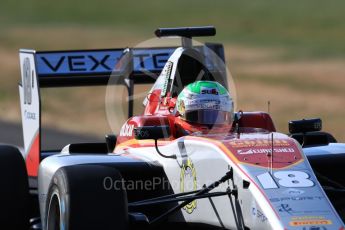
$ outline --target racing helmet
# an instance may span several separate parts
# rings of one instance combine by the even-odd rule
[[[186,86],[178,96],[177,101],[177,110],[181,117],[183,119],[188,122],[205,125],[232,124],[234,115],[234,110],[233,101],[227,89],[217,82],[213,81],[197,81]]]

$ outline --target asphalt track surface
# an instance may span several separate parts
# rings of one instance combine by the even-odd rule
[[[42,139],[41,141],[43,150],[59,150],[68,144],[72,143],[93,142],[102,142],[105,140],[100,137],[89,135],[83,135],[75,133],[70,132],[66,132],[50,128],[42,128]],[[0,144],[8,144],[17,146],[21,149],[23,146],[23,142],[22,127],[21,123],[16,123],[1,121],[0,119]]]

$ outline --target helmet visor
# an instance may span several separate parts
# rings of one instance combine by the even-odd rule
[[[186,111],[184,116],[186,121],[201,124],[205,124],[209,125],[216,124],[230,124],[231,119],[233,115],[229,112],[216,110],[195,110],[193,111]]]

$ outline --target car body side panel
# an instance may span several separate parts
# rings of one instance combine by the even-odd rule
[[[240,135],[242,137],[219,138],[212,136],[191,136],[183,137],[173,141],[164,141],[159,143],[159,150],[166,155],[176,155],[178,159],[168,159],[157,154],[152,141],[148,140],[143,141],[131,140],[117,147],[114,155],[71,155],[65,154],[49,157],[42,162],[39,173],[39,190],[41,214],[45,211],[45,198],[54,173],[60,168],[67,165],[97,163],[101,164],[105,163],[128,164],[138,162],[143,162],[162,167],[168,180],[168,185],[174,193],[186,192],[200,189],[205,185],[209,185],[221,178],[232,168],[234,173],[233,179],[222,184],[211,192],[223,192],[236,189],[238,195],[223,196],[196,200],[187,205],[179,212],[169,217],[167,221],[174,222],[203,223],[228,229],[237,229],[245,226],[252,229],[298,229],[302,230],[309,226],[325,227],[329,229],[340,229],[343,225],[317,180],[300,146],[292,139],[282,134],[275,133],[275,138],[273,142],[273,158],[272,162],[268,156],[269,151],[272,147],[269,140],[271,134]]]
[[[167,155],[177,154],[177,160],[165,159],[156,154],[154,147],[132,148],[125,149],[126,154],[141,158],[147,161],[159,161],[163,166],[175,193],[199,189],[204,185],[209,185],[222,177],[230,168],[234,168],[234,182],[230,181],[223,184],[212,192],[225,192],[228,188],[233,189],[236,185],[238,189],[239,199],[237,199],[233,196],[228,196],[198,200],[182,210],[184,218],[187,222],[194,223],[203,223],[226,228],[227,229],[237,229],[241,227],[245,218],[250,218],[245,223],[257,227],[254,229],[272,229],[271,225],[277,229],[283,229],[274,210],[270,209],[265,209],[265,216],[259,214],[264,212],[262,207],[270,207],[269,203],[255,186],[250,186],[249,189],[244,189],[241,185],[243,180],[250,181],[250,179],[238,165],[229,159],[227,155],[218,148],[213,143],[203,140],[192,140],[182,138],[167,145],[160,147],[160,151]],[[252,218],[252,214],[249,217],[250,209],[248,204],[256,204],[258,218]],[[179,145],[180,142],[184,142],[186,156]],[[172,217],[169,221],[178,221]],[[257,199],[258,203],[254,203]]]
[[[255,227],[255,229],[270,229],[273,225],[275,229],[303,229],[307,226],[313,225],[318,226],[324,226],[328,229],[338,229],[344,225],[324,193],[298,143],[282,134],[275,133],[273,161],[271,167],[266,153],[271,149],[270,134],[254,135],[242,135],[240,139],[233,138],[220,140],[201,137],[185,137],[166,145],[162,142],[159,150],[167,155],[177,154],[178,159],[174,160],[161,158],[158,154],[154,154],[155,150],[148,142],[133,141],[135,147],[122,146],[125,153],[149,161],[158,161],[163,165],[170,182],[176,187],[173,187],[175,193],[183,192],[183,177],[184,165],[189,166],[189,181],[191,190],[200,189],[205,184],[210,184],[225,174],[231,166],[234,170],[234,182],[230,181],[214,191],[225,191],[229,186],[232,190],[236,185],[238,192],[238,199],[226,197],[212,198],[214,204],[208,199],[200,200],[181,211],[186,221],[196,223],[207,223],[216,226],[224,226],[230,229],[237,229],[240,221],[244,222],[247,227]],[[183,141],[185,148],[182,154],[179,145]],[[251,182],[247,190],[243,185],[244,181]]]

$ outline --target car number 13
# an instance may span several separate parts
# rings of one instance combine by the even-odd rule
[[[264,189],[270,189],[279,188],[279,185],[283,187],[293,188],[302,187],[310,187],[314,186],[314,183],[310,178],[309,174],[306,173],[301,171],[277,171],[279,172],[274,172],[272,176],[272,174],[268,172],[258,175],[257,177],[259,181]]]

